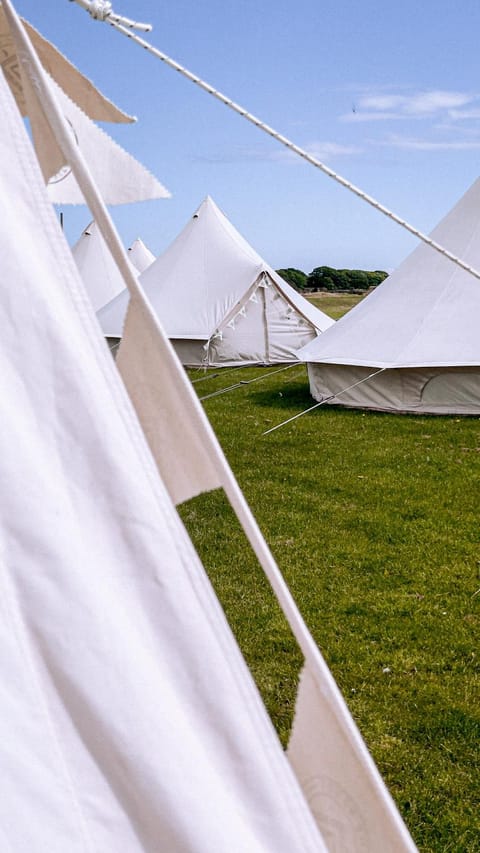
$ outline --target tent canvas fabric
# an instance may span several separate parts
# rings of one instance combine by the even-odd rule
[[[330,404],[405,412],[480,414],[480,336],[478,332],[478,319],[480,315],[480,283],[476,278],[422,243],[385,281],[323,335],[300,351],[299,357],[307,362],[312,395],[317,401],[331,397]],[[480,178],[472,186],[432,232],[431,237],[475,268],[480,265]],[[362,383],[344,393],[339,392],[356,383]],[[377,374],[364,382],[371,373]]]
[[[6,240],[1,259],[7,269],[5,279],[10,280],[15,272],[19,288],[2,307],[8,315],[9,335],[15,336],[15,328],[27,326],[28,340],[22,346],[8,348],[9,337],[5,336],[5,361],[14,367],[3,372],[5,399],[20,391],[20,422],[24,432],[15,423],[16,413],[13,405],[8,413],[7,426],[13,423],[14,443],[6,429],[6,444],[16,448],[21,440],[17,467],[16,454],[0,454],[7,474],[2,480],[8,483],[5,498],[8,545],[12,545],[13,563],[7,562],[9,573],[4,579],[17,581],[16,595],[11,601],[0,597],[0,603],[9,604],[15,619],[6,629],[17,628],[17,637],[21,635],[21,615],[30,629],[31,644],[29,649],[23,644],[24,662],[30,649],[35,662],[46,663],[48,694],[49,677],[54,682],[53,699],[47,735],[61,733],[61,719],[57,729],[52,724],[58,720],[52,710],[57,710],[59,704],[67,713],[67,734],[70,733],[68,722],[73,724],[73,741],[69,741],[63,735],[54,742],[62,753],[63,768],[69,770],[67,795],[61,808],[72,806],[76,813],[64,815],[75,831],[79,827],[81,838],[60,826],[56,836],[48,787],[40,785],[39,793],[45,798],[33,797],[40,811],[46,801],[46,823],[41,819],[29,834],[29,827],[16,827],[9,802],[5,806],[5,818],[0,825],[25,833],[25,844],[20,839],[14,849],[25,851],[33,848],[30,839],[35,836],[35,850],[65,850],[64,838],[69,838],[69,849],[182,850],[253,850],[252,837],[247,837],[253,820],[259,815],[262,831],[258,849],[325,849],[318,833],[311,835],[312,823],[302,835],[302,828],[296,825],[295,847],[279,847],[268,829],[268,818],[258,801],[255,814],[244,808],[228,776],[224,776],[227,796],[229,791],[235,801],[235,817],[239,817],[243,833],[240,839],[226,812],[226,823],[218,826],[218,814],[223,815],[222,806],[204,781],[212,779],[193,755],[194,779],[180,772],[181,782],[186,784],[195,798],[194,814],[181,797],[186,785],[177,787],[178,773],[163,773],[160,781],[152,742],[148,755],[155,763],[142,766],[142,733],[148,733],[141,722],[137,732],[138,716],[132,698],[139,699],[139,708],[148,717],[148,700],[152,698],[153,683],[144,670],[147,660],[154,664],[157,655],[149,656],[153,651],[152,635],[141,629],[134,649],[125,644],[128,627],[144,615],[158,640],[155,619],[160,613],[160,624],[168,632],[168,620],[162,619],[163,611],[156,612],[159,595],[168,611],[170,602],[178,604],[178,589],[167,584],[168,572],[173,566],[161,543],[155,542],[156,527],[148,515],[149,486],[158,498],[154,509],[166,510],[160,513],[179,550],[188,559],[188,549],[183,549],[182,526],[178,538],[175,536],[175,526],[169,525],[168,500],[163,505],[155,487],[161,484],[113,363],[100,345],[97,327],[86,294],[78,287],[78,276],[69,277],[75,269],[53,215],[41,194],[38,170],[36,174],[31,149],[22,127],[15,139],[15,132],[22,126],[7,112],[13,101],[5,99],[6,122],[1,162],[6,162],[7,175],[0,175],[4,192],[0,192],[0,199],[6,199],[16,217],[13,223],[20,240]],[[286,598],[286,587],[280,575],[273,586],[280,601],[286,600],[288,606],[282,605],[304,653],[315,688],[313,692],[304,677],[299,709],[301,734],[297,738],[301,754],[313,713],[323,716],[322,730],[328,718],[319,707],[327,703],[335,718],[333,731],[323,731],[331,749],[331,736],[351,752],[350,763],[342,760],[343,748],[339,753],[339,761],[335,763],[343,786],[345,786],[367,818],[374,844],[366,847],[370,851],[415,850],[411,840],[370,758],[329,671],[291,599]],[[177,398],[180,393],[188,416],[199,427],[205,446],[246,532],[251,531],[253,519],[216,441],[203,411],[146,301],[103,203],[96,191],[79,150],[73,144],[65,122],[36,57],[27,41],[9,0],[4,0],[12,33],[29,58],[28,71],[39,99],[44,104],[45,115],[63,150],[66,151],[94,215],[99,223],[133,298],[141,308],[140,335],[143,327],[156,332],[153,343],[161,347],[163,367],[177,375],[175,390]],[[117,695],[111,697],[116,713],[109,714],[95,713],[103,709],[103,701],[119,674],[121,685],[125,686],[126,673],[123,670],[131,658],[124,651],[143,655],[138,697],[135,689],[128,691],[128,699],[121,688],[118,708],[114,701]],[[156,707],[150,723],[158,724],[161,734],[173,719],[175,743],[178,746],[178,724],[191,706],[192,695],[183,695],[170,716],[162,693],[160,722]],[[180,690],[181,684],[200,698],[200,678],[195,668],[184,667],[186,683],[180,678],[176,686]],[[268,561],[279,576],[271,556],[257,529],[258,546],[255,551],[266,571]],[[352,838],[357,850],[354,827],[349,826],[349,835],[342,836],[342,825],[352,823],[348,819],[336,824],[341,830],[334,833],[333,848]],[[88,775],[91,763],[86,760],[80,770],[88,771],[76,789],[78,767],[74,761],[68,766],[73,750],[74,758],[93,758],[93,776]],[[248,782],[241,766],[240,749],[234,748],[233,766],[226,768]],[[14,816],[23,815],[18,808],[18,793],[22,786],[17,772],[14,786],[7,791],[17,809]],[[22,558],[35,554],[37,565],[32,584],[29,568],[22,574]],[[34,465],[38,450],[38,471],[34,469],[34,490],[24,488],[30,477],[22,471]],[[180,653],[180,660],[185,663],[181,650],[187,648],[191,629],[183,631],[179,625],[186,647],[174,642],[172,648]],[[204,603],[194,565],[190,577],[195,587],[195,601]],[[224,652],[228,651],[206,607],[207,621]],[[107,783],[106,797],[101,785],[95,791],[88,783],[97,781],[103,770],[108,770],[104,781]],[[94,584],[85,585],[85,566],[95,563]],[[177,399],[163,398],[160,414],[168,410],[171,417]],[[19,247],[23,245],[25,237],[32,230],[32,253],[26,256]],[[140,569],[139,585],[146,578],[145,594],[137,607],[137,572]],[[215,704],[225,694],[215,693],[215,685],[208,699],[208,719],[213,716],[211,696],[215,696]],[[38,494],[41,501],[40,517],[30,512]],[[72,604],[74,620],[71,625],[65,613],[65,602]],[[8,174],[9,162],[19,158],[21,169]],[[133,659],[128,678],[135,680],[139,661]],[[92,617],[99,614],[100,631],[90,631]],[[186,767],[191,756],[191,742],[198,733],[194,724],[191,732]],[[314,744],[319,763],[316,772],[322,768],[319,739]],[[9,741],[2,738],[2,747],[10,762],[13,754],[8,753]],[[18,518],[11,502],[18,501],[27,512],[20,511]],[[108,431],[111,420],[118,418],[121,429]],[[178,765],[171,761],[172,752],[166,749],[168,770]],[[213,822],[218,833],[208,838],[203,829],[210,829]],[[68,309],[73,309],[80,328],[71,323]],[[120,625],[118,651],[112,627]],[[348,779],[352,759],[358,778]],[[35,834],[35,829],[51,831],[52,838]],[[160,791],[149,777],[149,768],[160,783]],[[102,575],[103,560],[110,553],[110,564]],[[134,565],[125,565],[122,557],[131,555]],[[165,557],[168,568],[157,574],[163,562],[158,557]],[[154,587],[149,586],[150,567],[154,570]],[[112,542],[117,521],[120,541]],[[128,443],[122,444],[122,427],[126,428]],[[90,667],[97,658],[103,673]],[[53,603],[58,619],[52,618],[52,609],[44,606]],[[12,849],[2,829],[2,843]],[[12,691],[2,693],[0,700],[10,698]],[[54,847],[52,840],[58,837],[61,847]],[[21,552],[16,560],[15,546],[20,545]],[[63,562],[68,566],[65,577],[62,577]],[[247,708],[234,705],[241,715]],[[151,688],[145,705],[145,688]],[[121,721],[128,717],[128,726],[122,727]],[[175,635],[176,617],[170,626]],[[134,464],[127,448],[133,448]],[[88,693],[89,679],[92,681],[92,694]],[[214,814],[207,804],[215,802]],[[238,732],[228,729],[234,740]],[[30,516],[35,524],[27,528]],[[302,816],[295,810],[294,821]],[[28,530],[25,540],[19,533]],[[108,593],[103,603],[102,594],[106,589]],[[249,767],[256,778],[250,757]],[[266,837],[272,848],[262,843]],[[78,737],[80,749],[75,757]],[[122,824],[121,816],[126,816],[126,825]],[[233,845],[228,834],[233,830]],[[22,603],[20,611],[12,606]],[[100,690],[95,689],[99,675]],[[70,600],[68,594],[73,588],[74,594]],[[209,767],[212,769],[212,757],[209,755]],[[87,520],[85,532],[81,521]],[[52,742],[46,738],[47,750]],[[129,503],[130,486],[132,487],[131,503]],[[41,737],[41,724],[36,736]],[[32,193],[31,211],[28,201]],[[20,365],[16,382],[16,366]],[[318,807],[318,791],[314,799]],[[74,651],[70,661],[68,651]],[[28,720],[33,719],[28,708]],[[131,512],[134,526],[130,527]],[[108,626],[104,615],[109,614]],[[110,811],[113,794],[114,808]],[[203,819],[196,822],[195,814]],[[39,358],[32,357],[32,349]],[[175,662],[168,672],[175,670]],[[13,774],[6,774],[8,782]],[[60,245],[54,239],[62,238]]]
[[[295,361],[297,350],[335,322],[309,303],[269,267],[233,226],[211,198],[207,197],[187,224],[170,246],[140,277],[141,285],[184,365],[230,366],[246,364],[271,364]],[[125,291],[98,313],[99,320],[106,337],[121,338],[129,294]]]
[[[99,334],[97,323],[45,192],[28,137],[0,71],[1,138],[0,203],[7,206],[9,227],[0,231],[2,267],[2,395],[12,404],[5,408],[1,431],[2,533],[1,611],[2,650],[0,823],[4,851],[47,853],[95,850],[130,853],[145,851],[272,851],[322,851],[326,849],[203,570],[155,468],[116,369]]]
[[[136,238],[128,250],[128,255],[131,262],[137,271],[141,273],[154,262],[155,256],[140,238]]]
[[[97,311],[123,290],[125,286],[123,278],[111,254],[96,223],[92,221],[82,233],[72,249],[72,253],[85,287],[91,300],[94,311]]]

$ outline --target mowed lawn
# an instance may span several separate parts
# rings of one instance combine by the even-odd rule
[[[316,307],[330,316],[334,319],[338,319],[365,297],[361,294],[317,292],[317,293],[309,294],[307,298]]]
[[[304,366],[299,366],[203,402],[235,474],[307,622],[328,663],[417,844],[421,851],[480,851],[480,536],[479,521],[480,475],[480,419],[389,415],[323,407],[266,437],[261,433],[312,404]],[[214,492],[194,499],[181,507],[181,514],[211,578],[281,738],[286,743],[291,722],[301,656],[268,585],[222,493]],[[194,386],[200,397],[238,381],[265,375],[269,370],[221,371]]]

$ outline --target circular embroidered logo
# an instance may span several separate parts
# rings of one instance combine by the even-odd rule
[[[71,168],[68,164],[64,164],[58,172],[49,179],[48,185],[52,185],[57,184],[61,182],[67,178],[71,173]],[[65,117],[66,121],[69,126],[72,135],[77,145],[78,145],[78,138],[76,134],[75,130],[70,120]]]
[[[321,831],[330,853],[358,853],[362,851],[368,852],[371,848],[368,829],[361,807],[335,780],[327,776],[312,778],[302,782],[302,786],[311,810]]]

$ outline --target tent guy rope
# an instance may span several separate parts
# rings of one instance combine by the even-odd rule
[[[293,367],[303,367],[303,364],[295,364],[295,363],[280,368],[249,380],[241,380],[237,383],[222,389],[221,389],[199,398],[201,402],[214,397],[219,396],[237,388],[258,382],[278,373],[291,369]]]
[[[342,390],[323,399],[307,409],[295,415],[283,422],[265,431],[262,435],[264,436],[269,434],[292,422],[306,414],[314,410],[328,402],[339,397],[343,394],[352,389],[378,375],[388,369],[384,367],[372,373],[358,381],[350,385]]]
[[[69,0],[69,2],[75,2],[88,12],[95,19],[109,23],[112,27],[132,40],[205,91],[264,132],[281,143],[285,147],[317,168],[387,217],[476,278],[480,280],[480,271],[468,264],[379,202],[330,168],[307,151],[297,145],[215,88],[137,35],[133,33],[132,28],[150,32],[151,25],[133,22],[114,13],[110,3],[105,0]]]
[[[135,29],[144,32],[150,32],[152,28],[151,24],[146,24],[134,21],[118,14],[114,13],[112,9],[112,3],[107,0],[75,0],[82,8],[89,12],[93,19],[103,21],[107,20],[111,24],[116,23],[120,24],[131,29]]]

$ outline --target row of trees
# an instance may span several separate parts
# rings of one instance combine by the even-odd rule
[[[378,285],[387,277],[387,273],[379,270],[373,271],[342,269],[337,269],[326,266],[321,266],[316,268],[309,274],[294,268],[276,270],[282,277],[298,290],[325,291],[336,291],[362,292]]]

